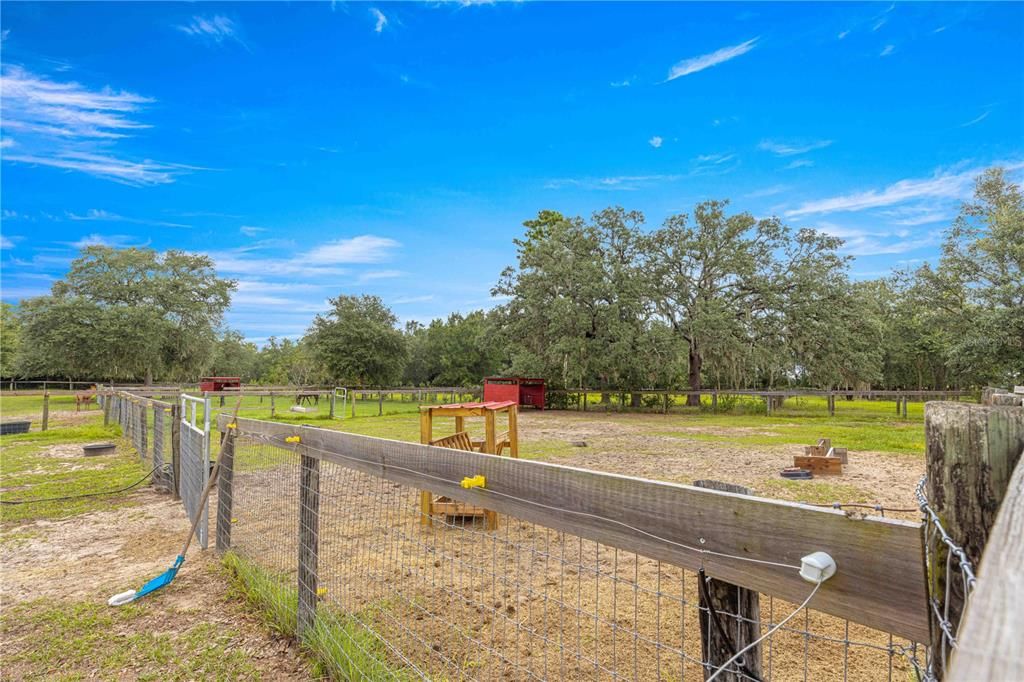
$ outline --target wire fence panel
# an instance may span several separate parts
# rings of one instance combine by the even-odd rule
[[[179,489],[183,505],[190,519],[194,519],[200,510],[202,494],[209,479],[210,470],[207,446],[208,434],[184,421],[181,426],[180,447],[180,470],[181,480]],[[197,541],[204,550],[208,547],[208,503],[202,506],[202,517],[196,532]]]
[[[701,647],[716,626],[736,636],[739,625],[751,623],[763,635],[792,613],[798,605],[762,594],[758,614],[741,614],[701,607],[697,572],[501,513],[497,529],[488,531],[480,518],[437,515],[424,525],[418,489],[316,457],[312,447],[296,443],[289,447],[256,432],[238,435],[231,460],[230,504],[220,507],[230,528],[230,560],[255,600],[260,602],[283,631],[295,633],[340,677],[355,679],[537,679],[598,680],[703,679],[715,670],[705,665]],[[803,609],[763,643],[759,674],[748,659],[718,679],[825,680],[912,679],[922,665],[924,650],[910,641],[810,609]]]

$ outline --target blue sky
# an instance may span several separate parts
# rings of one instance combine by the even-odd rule
[[[337,293],[378,293],[404,321],[493,306],[489,291],[502,268],[514,261],[513,239],[540,208],[585,215],[612,204],[645,211],[650,227],[706,198],[731,198],[735,209],[780,216],[794,227],[813,226],[845,238],[854,276],[869,277],[937,257],[941,233],[980,170],[996,162],[1020,170],[1024,161],[1024,3],[976,4],[365,3],[3,3],[2,7],[2,296],[7,302],[45,293],[83,244],[140,245],[207,252],[240,287],[227,322],[261,344],[270,335],[297,337]]]

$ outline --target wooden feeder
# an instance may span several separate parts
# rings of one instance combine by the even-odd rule
[[[847,463],[848,453],[847,448],[834,448],[829,438],[821,438],[815,446],[806,446],[804,455],[794,456],[794,466],[811,472],[815,475],[841,475],[843,466]]]
[[[458,450],[473,451],[497,455],[507,454],[518,459],[517,406],[516,401],[493,401],[489,402],[462,403],[420,407],[420,427],[421,443]],[[442,514],[448,517],[483,517],[489,530],[497,527],[497,513],[477,506],[459,502],[445,496],[434,496],[430,491],[421,491],[421,524],[432,525],[432,514]],[[434,417],[454,417],[454,434],[437,439],[433,438]],[[465,419],[478,417],[484,418],[484,440],[473,440],[465,428]],[[497,416],[502,413],[507,415],[507,431],[497,432]]]

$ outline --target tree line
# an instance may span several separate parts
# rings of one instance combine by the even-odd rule
[[[516,263],[502,271],[492,291],[496,307],[400,327],[395,314],[376,296],[338,295],[298,340],[271,338],[261,349],[222,325],[236,282],[218,277],[209,257],[184,252],[87,246],[48,295],[3,306],[0,334],[0,376],[81,379],[192,381],[205,374],[241,375],[249,383],[443,386],[479,384],[483,376],[499,374],[541,376],[553,387],[607,390],[806,387],[827,388],[956,388],[1024,382],[1024,203],[1020,189],[997,167],[978,177],[974,194],[945,232],[939,261],[867,281],[850,278],[851,257],[841,255],[842,240],[816,230],[790,228],[775,217],[757,219],[748,212],[732,212],[727,201],[706,201],[650,230],[642,213],[612,206],[584,219],[546,210],[524,223],[525,234],[515,241]]]

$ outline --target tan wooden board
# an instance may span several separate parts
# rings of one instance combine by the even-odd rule
[[[842,475],[842,462],[840,458],[836,457],[810,456],[802,456],[798,455],[794,457],[794,466],[800,468],[809,470],[816,475]]]

